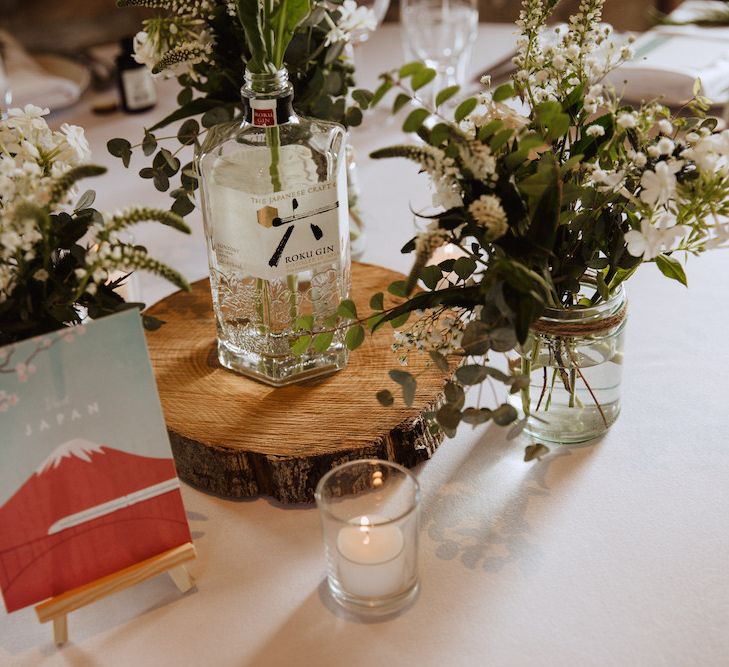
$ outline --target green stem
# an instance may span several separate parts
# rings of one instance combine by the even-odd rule
[[[275,43],[275,51],[273,61],[276,68],[280,69],[283,64],[284,55],[283,51],[284,45],[284,41],[283,37],[286,25],[287,15],[287,0],[282,0],[279,8],[278,23]]]
[[[529,417],[531,412],[530,399],[530,384],[521,391],[522,410],[523,409],[525,417]],[[531,378],[531,360],[526,357],[522,357],[521,362],[521,373],[527,377]]]
[[[569,400],[568,407],[573,408],[575,407],[576,387],[576,371],[573,367],[569,372],[570,382],[570,395]]]
[[[271,154],[271,162],[269,170],[272,185],[274,192],[278,192],[282,190],[282,186],[280,178],[279,168],[280,156],[280,129],[278,125],[265,127],[266,142]]]
[[[548,395],[547,400],[545,407],[545,413],[549,410],[551,403],[553,392],[556,381],[556,379],[558,372],[556,368],[553,368],[552,376]]]

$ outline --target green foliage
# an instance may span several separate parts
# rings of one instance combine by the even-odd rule
[[[72,211],[68,212],[57,204],[64,199],[69,188],[82,178],[105,173],[105,168],[89,165],[84,165],[70,170],[54,181],[51,201],[45,206],[24,202],[15,207],[14,216],[19,220],[32,219],[42,238],[33,244],[33,253],[21,252],[7,259],[17,276],[12,287],[0,304],[0,346],[81,323],[84,313],[94,319],[132,307],[144,309],[144,303],[127,303],[118,291],[136,268],[149,270],[172,282],[181,289],[190,289],[185,279],[171,268],[149,257],[145,251],[114,239],[112,233],[142,221],[157,221],[189,234],[189,229],[179,216],[169,212],[146,208],[130,209],[107,220],[94,208],[95,192],[87,189],[78,199]],[[119,259],[94,258],[91,244],[110,243],[110,252],[118,249]],[[159,328],[164,322],[146,315],[143,320],[145,326],[152,330]],[[125,151],[124,140],[117,140],[113,145],[122,155]],[[123,269],[126,273],[112,279],[110,272]]]
[[[475,98],[468,98],[459,104],[456,109],[454,113],[454,118],[456,122],[460,122],[462,120],[472,112],[476,107],[478,103]]]
[[[364,110],[377,103],[391,86],[385,81],[375,93],[355,88],[354,69],[343,48],[344,42],[324,44],[330,27],[324,14],[337,18],[340,4],[338,0],[325,8],[319,5],[311,11],[310,0],[279,0],[275,3],[266,3],[274,8],[263,17],[263,3],[247,0],[236,0],[237,20],[229,16],[224,3],[216,3],[204,18],[205,28],[215,36],[212,59],[206,59],[193,66],[195,77],[186,73],[176,76],[181,88],[177,98],[178,108],[145,130],[138,144],[124,139],[114,139],[108,143],[108,151],[128,167],[134,151],[139,148],[148,159],[158,154],[160,144],[168,146],[170,154],[177,156],[180,147],[202,143],[209,130],[219,124],[241,118],[243,111],[240,90],[244,83],[245,66],[256,73],[266,71],[267,61],[274,67],[286,66],[294,91],[296,111],[303,115],[336,122],[352,127],[362,124]],[[159,191],[171,193],[171,209],[182,216],[194,210],[197,179],[191,169],[166,173],[158,163],[144,167],[139,174]],[[155,5],[165,18],[176,18],[175,10],[184,6],[160,2]],[[180,121],[186,121],[169,135],[160,131]]]
[[[365,332],[364,327],[359,324],[349,328],[345,336],[345,344],[349,350],[354,350],[360,346],[361,346],[365,339]]]
[[[678,260],[665,254],[659,254],[656,258],[656,264],[663,275],[679,282],[687,287],[688,285],[687,278],[683,267]]]

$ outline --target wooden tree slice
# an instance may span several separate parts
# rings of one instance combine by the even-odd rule
[[[167,322],[161,329],[146,335],[179,476],[188,483],[204,491],[229,498],[243,498],[264,494],[286,503],[312,502],[317,481],[331,468],[348,460],[363,458],[389,459],[409,467],[431,457],[443,437],[430,434],[421,413],[436,406],[442,398],[443,380],[441,373],[427,362],[427,355],[412,355],[409,370],[418,376],[418,389],[413,407],[403,405],[398,387],[388,378],[388,371],[398,365],[392,350],[392,328],[386,325],[351,354],[346,368],[328,377],[282,388],[273,388],[222,368],[217,361],[215,326],[208,280],[194,283],[191,293],[178,292],[155,305],[147,312]],[[356,263],[352,266],[353,298],[360,313],[367,313],[369,298],[403,276],[385,268]],[[389,387],[396,396],[395,405],[385,409],[375,398],[376,391]]]

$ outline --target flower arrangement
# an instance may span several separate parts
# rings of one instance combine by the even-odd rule
[[[208,129],[217,124],[239,118],[243,112],[241,97],[245,69],[260,73],[266,67],[286,65],[294,90],[297,110],[304,115],[341,123],[348,127],[360,125],[367,100],[364,91],[354,90],[354,68],[348,48],[355,34],[376,28],[374,12],[350,0],[312,3],[308,0],[264,0],[260,2],[221,0],[118,0],[118,6],[143,6],[162,10],[162,15],[147,20],[135,40],[135,58],[160,76],[176,76],[182,89],[178,96],[179,109],[145,131],[143,139],[134,147],[127,139],[112,139],[107,146],[128,167],[133,148],[140,147],[146,156],[154,156],[152,165],[139,171],[142,178],[152,179],[159,191],[169,191],[171,177],[179,175],[180,185],[171,191],[173,211],[184,216],[193,210],[197,180],[191,164],[181,165],[177,157],[184,146],[200,144]],[[158,148],[157,131],[185,118],[175,136],[165,138],[180,144],[176,149]]]
[[[697,86],[694,98],[678,116],[655,100],[632,109],[606,81],[606,74],[631,56],[629,45],[614,45],[610,28],[600,23],[603,0],[583,0],[566,27],[547,28],[547,21],[558,0],[524,0],[518,24],[521,31],[512,82],[492,90],[486,78],[483,92],[458,104],[452,120],[441,114],[442,105],[459,91],[454,87],[441,91],[429,107],[416,92],[433,79],[436,73],[417,62],[385,74],[372,102],[376,103],[391,89],[396,89],[395,111],[411,103],[418,105],[405,119],[404,130],[419,134],[420,144],[394,146],[374,152],[374,158],[405,157],[429,174],[439,212],[429,217],[428,226],[402,249],[416,256],[408,281],[390,287],[397,300],[386,307],[381,293],[372,299],[373,314],[353,323],[349,333],[367,323],[373,330],[390,321],[399,326],[394,347],[404,365],[410,352],[427,351],[444,373],[451,374],[447,357],[455,355],[464,361],[446,385],[446,403],[429,417],[451,435],[461,422],[508,424],[518,419],[518,411],[509,401],[492,408],[465,407],[465,389],[488,380],[502,381],[513,395],[529,390],[529,365],[516,363],[500,369],[490,365],[493,354],[525,349],[531,328],[546,309],[579,311],[607,302],[642,263],[654,263],[663,274],[685,285],[688,281],[680,258],[729,244],[729,131],[716,132],[716,120],[703,117],[708,105]],[[575,406],[575,387],[582,375],[577,363],[568,374],[556,368],[550,385],[545,368],[543,394],[564,383]],[[402,388],[406,403],[413,398],[416,379],[403,368],[389,374]],[[447,243],[461,256],[436,262],[433,255]],[[395,400],[389,389],[377,395],[384,405]],[[511,434],[518,433],[529,413],[529,406]],[[347,303],[340,314],[356,317]],[[410,296],[419,281],[426,289]],[[543,358],[536,346],[532,360]],[[402,329],[408,317],[416,319]]]
[[[92,208],[95,196],[92,191],[84,192],[73,205],[78,180],[104,173],[105,169],[88,163],[90,151],[82,128],[64,124],[59,131],[51,131],[43,117],[49,110],[29,105],[22,109],[11,109],[6,120],[0,120],[0,346],[81,322],[84,315],[95,318],[132,306],[143,307],[143,304],[127,304],[117,291],[128,275],[112,278],[113,273],[146,270],[161,276],[183,289],[189,289],[186,280],[172,269],[149,256],[144,248],[125,242],[121,236],[130,226],[143,221],[157,221],[186,233],[190,232],[180,217],[172,212],[146,208],[132,208],[107,217]],[[145,324],[153,327],[160,324],[152,318],[145,317]]]

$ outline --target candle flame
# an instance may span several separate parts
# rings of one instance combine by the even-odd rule
[[[363,544],[367,545],[370,541],[370,522],[368,517],[364,516],[360,518],[360,530],[363,534]]]

